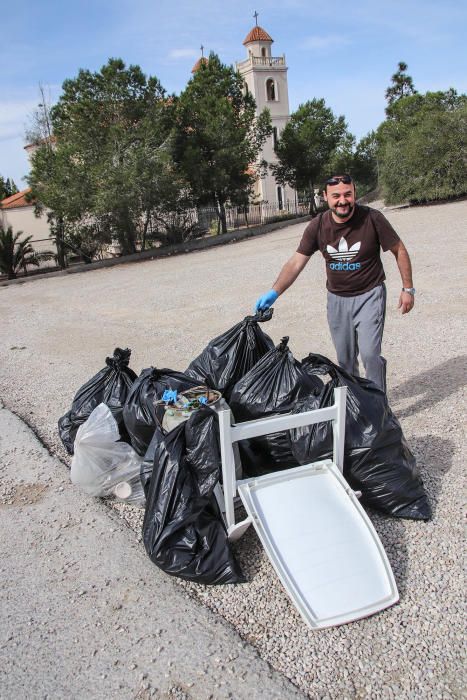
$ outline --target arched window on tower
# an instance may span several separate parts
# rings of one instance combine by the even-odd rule
[[[277,127],[273,127],[273,134],[272,132],[273,140],[273,148],[275,149],[277,145],[278,141],[278,131]]]
[[[261,55],[262,57],[266,57],[266,49],[267,48],[263,47],[261,49]]]
[[[266,88],[267,100],[270,101],[275,101],[276,99],[276,92],[274,80],[270,77],[266,82]]]

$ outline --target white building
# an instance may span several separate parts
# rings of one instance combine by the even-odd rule
[[[45,209],[41,212],[40,216],[36,216],[35,211],[35,203],[31,196],[31,188],[26,189],[0,201],[0,224],[5,230],[8,226],[12,227],[14,234],[21,230],[25,236],[32,236],[31,242],[36,252],[46,252],[55,251],[55,245],[53,241],[50,237],[51,232],[47,217],[49,210]],[[37,148],[38,144],[29,144],[24,147],[28,155],[29,161]],[[53,135],[50,139],[53,148],[55,141]]]
[[[255,98],[258,114],[266,107],[270,110],[273,129],[273,135],[265,142],[259,159],[264,159],[270,164],[278,161],[273,147],[290,117],[288,93],[287,70],[285,55],[274,57],[271,52],[271,47],[273,40],[264,29],[257,25],[248,34],[243,43],[247,51],[247,58],[236,64],[237,71],[244,77],[247,87]],[[258,179],[255,189],[255,201],[277,204],[281,210],[288,201],[295,202],[295,190],[288,186],[278,184],[269,169],[268,174],[263,178]]]
[[[29,188],[4,199],[0,203],[0,224],[5,229],[10,225],[13,230],[13,234],[23,230],[24,236],[32,236],[31,242],[36,252],[54,251],[55,247],[53,242],[50,238],[50,228],[47,218],[47,213],[44,211],[40,217],[36,217],[34,210],[34,203],[27,198],[30,193]]]

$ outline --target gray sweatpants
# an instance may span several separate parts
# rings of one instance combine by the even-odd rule
[[[359,353],[364,366],[367,379],[371,380],[380,388],[386,391],[386,361],[381,355],[381,347],[384,325],[386,305],[386,289],[384,283],[367,292],[358,296],[344,297],[328,292],[327,310],[328,322],[332,338],[337,354],[337,363],[344,369],[351,374],[359,376],[358,357]]]

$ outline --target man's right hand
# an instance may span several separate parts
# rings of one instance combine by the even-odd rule
[[[255,313],[269,309],[275,302],[279,296],[277,292],[273,289],[271,289],[260,297],[256,302],[255,307]]]

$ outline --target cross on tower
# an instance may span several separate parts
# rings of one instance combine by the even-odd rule
[[[253,16],[255,18],[256,26],[258,26],[258,22],[257,19],[259,15],[258,14],[256,10],[255,11],[255,12]]]

